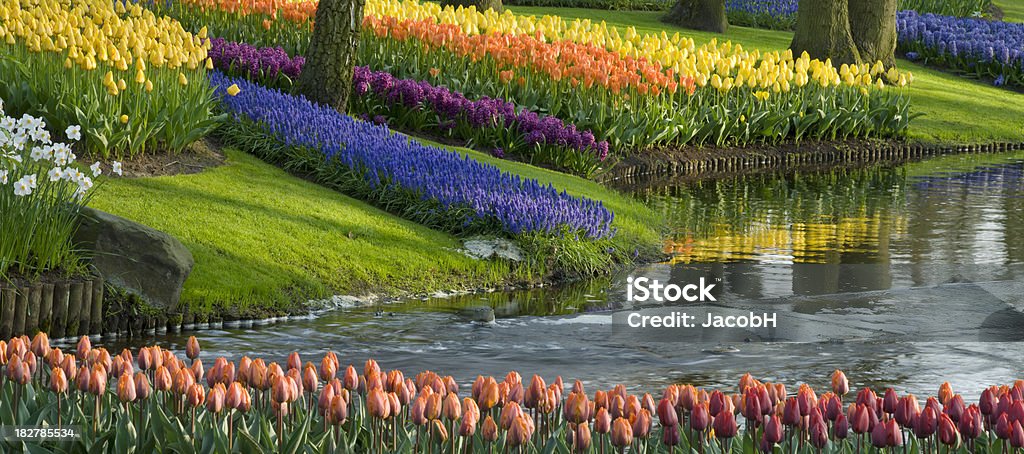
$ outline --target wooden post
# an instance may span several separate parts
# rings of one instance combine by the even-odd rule
[[[54,284],[43,284],[38,322],[39,330],[48,334],[49,334],[52,326],[52,319],[54,303]]]
[[[55,285],[55,293],[53,299],[53,315],[51,333],[52,337],[56,339],[64,338],[66,335],[70,291],[68,282],[61,282]]]
[[[66,335],[72,337],[77,336],[79,327],[83,301],[83,296],[84,284],[81,282],[73,282],[70,286],[67,314]]]
[[[91,279],[83,283],[81,306],[81,311],[79,317],[79,326],[77,334],[78,336],[82,336],[90,334],[91,324],[92,303],[93,289],[93,283]]]
[[[29,297],[28,311],[26,321],[25,330],[26,334],[33,335],[39,330],[39,324],[42,295],[42,285],[36,284],[31,289]]]
[[[94,280],[92,291],[93,291],[92,302],[91,317],[90,315],[91,325],[90,332],[93,334],[100,334],[103,329],[103,314],[104,280],[102,277],[98,277]]]
[[[23,287],[18,289],[18,290],[15,302],[13,326],[13,335],[18,336],[25,334],[25,325],[28,308],[28,303],[30,288],[28,287]]]
[[[14,288],[2,288],[0,291],[0,339],[6,340],[11,338],[13,333],[14,309],[15,309],[16,291]]]

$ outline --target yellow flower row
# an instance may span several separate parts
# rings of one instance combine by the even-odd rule
[[[0,39],[11,45],[20,43],[33,52],[66,53],[65,68],[76,66],[85,70],[95,70],[101,64],[119,71],[128,71],[134,63],[141,72],[147,64],[157,68],[194,70],[209,64],[207,53],[209,46],[205,29],[196,35],[186,32],[178,22],[165,17],[158,18],[151,12],[135,3],[106,0],[84,0],[72,2],[65,0],[0,0]]]
[[[788,91],[792,85],[802,86],[813,80],[824,87],[844,85],[864,88],[883,87],[888,84],[902,87],[912,81],[912,74],[884,68],[882,64],[835,67],[828,61],[812,60],[805,54],[796,59],[790,50],[761,53],[757,50],[748,51],[738,44],[713,40],[699,46],[693,40],[678,33],[640,34],[632,26],[623,30],[602,21],[578,20],[568,22],[557,16],[520,16],[506,10],[500,14],[490,9],[481,13],[473,7],[463,8],[442,7],[437,3],[414,0],[370,0],[366,2],[365,15],[377,17],[389,16],[401,19],[428,20],[457,25],[468,35],[490,33],[535,35],[547,41],[565,40],[602,47],[632,58],[642,58],[660,65],[664,71],[671,69],[676,75],[694,77],[699,86],[712,85],[725,91],[734,86]]]

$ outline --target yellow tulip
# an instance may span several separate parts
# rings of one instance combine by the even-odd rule
[[[232,85],[228,87],[226,91],[229,96],[236,96],[241,91],[237,84],[232,84]]]
[[[119,121],[123,124],[127,124],[129,120],[129,118],[126,114],[122,114],[119,119]]]

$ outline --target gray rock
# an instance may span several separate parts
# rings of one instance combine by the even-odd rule
[[[488,306],[475,306],[473,307],[464,308],[459,311],[460,316],[470,321],[488,323],[495,321],[495,314],[493,309]]]
[[[92,264],[108,283],[121,288],[140,297],[146,303],[159,308],[173,308],[178,305],[183,285],[194,265],[193,255],[180,241],[168,234],[114,215],[86,207],[81,211],[81,224],[74,238],[77,247],[92,253]]]
[[[467,239],[464,243],[463,253],[473,258],[483,260],[493,258],[499,258],[519,262],[523,260],[523,253],[515,243],[507,239],[499,238],[492,238],[474,237],[476,238]]]

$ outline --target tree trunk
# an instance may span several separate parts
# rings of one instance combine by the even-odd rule
[[[462,6],[467,8],[470,6],[475,6],[478,11],[482,12],[488,9],[492,9],[500,13],[503,9],[502,0],[441,0],[441,6],[452,6],[456,8]]]
[[[796,56],[805,51],[813,58],[824,59],[831,58],[834,65],[839,65],[843,63],[860,63],[860,56],[851,32],[847,0],[799,0],[796,27],[793,40],[790,46]]]
[[[897,41],[896,18],[897,0],[848,0],[850,30],[860,56],[863,62],[872,64],[877,61],[882,61],[887,68],[895,65],[895,52]]]
[[[725,33],[728,28],[728,22],[725,10],[725,0],[679,0],[663,19],[664,22],[692,29],[720,33]]]
[[[346,112],[353,79],[353,70],[360,37],[360,30],[365,0],[320,0],[315,15],[315,25],[311,35],[309,51],[306,56],[306,61],[297,84],[299,92],[311,101],[330,106],[341,112]]]

